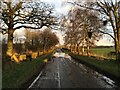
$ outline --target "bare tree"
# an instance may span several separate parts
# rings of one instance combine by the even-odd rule
[[[28,2],[30,3],[22,2],[20,1],[16,3],[16,2],[9,1],[7,2],[3,0],[2,1],[2,14],[1,21],[2,19],[2,24],[5,25],[5,28],[2,27],[2,31],[0,32],[6,32],[8,35],[7,51],[7,55],[11,56],[12,55],[13,47],[13,34],[16,29],[24,28],[39,29],[43,27],[44,26],[48,26],[48,27],[52,25],[56,25],[55,20],[56,20],[54,15],[52,14],[54,9],[55,8],[51,5],[43,2],[38,1],[40,2]]]
[[[87,46],[87,53],[89,57],[90,53],[90,47],[95,44],[95,42],[99,40],[101,35],[99,33],[95,32],[93,32],[95,28],[96,29],[99,26],[98,17],[97,17],[95,12],[90,12],[90,10],[75,8],[74,10],[69,12],[68,16],[70,20],[70,23],[72,24],[71,28],[70,26],[68,26],[68,28],[66,32],[65,40],[66,44],[72,45],[70,46],[72,47],[71,50],[72,52],[74,48],[75,52],[79,53],[80,51],[80,46],[82,46],[82,50],[81,51],[83,55],[84,53],[84,47]],[[69,23],[68,25],[71,25]]]
[[[35,40],[38,40],[39,36],[38,38],[39,33],[36,29],[36,31],[34,31],[31,29],[26,29],[25,32],[25,37],[26,37],[25,41],[24,45],[25,43],[25,48],[30,50],[31,48],[31,50],[35,49],[35,46],[33,45],[39,46],[37,45],[36,44]],[[36,35],[36,33],[37,33],[37,34]]]
[[[80,7],[88,9],[92,11],[94,10],[95,11],[99,12],[101,15],[103,17],[99,19],[101,20],[102,18],[103,23],[104,24],[100,27],[103,27],[109,24],[107,23],[110,22],[110,26],[112,26],[112,30],[114,34],[115,35],[111,35],[108,31],[107,33],[106,28],[104,31],[100,29],[98,29],[99,32],[105,34],[106,34],[112,37],[114,41],[116,53],[116,59],[119,60],[120,60],[120,16],[119,12],[120,6],[120,1],[118,0],[102,0],[104,1],[99,0],[95,0],[95,2],[89,2],[89,7],[88,5],[84,3],[84,4],[85,5],[81,4],[81,1],[77,2],[76,1],[70,2],[68,0],[68,3],[70,3],[74,5],[76,5]]]
[[[41,43],[41,44],[43,47],[43,51],[44,53],[47,49],[48,50],[53,47],[59,43],[59,40],[55,33],[51,32],[50,28],[45,29],[43,32],[42,32],[40,37]]]
[[[101,0],[96,0],[98,1],[96,2],[100,12],[101,13],[105,15],[106,15],[106,21],[110,22],[111,25],[113,30],[114,35],[113,39],[114,39],[116,54],[117,55],[116,58],[118,60],[120,60],[120,21],[118,13],[118,8],[119,8],[118,4],[118,0],[113,1],[111,0],[110,1],[104,0],[104,2],[99,1]],[[104,22],[105,24],[105,21]]]
[[[46,28],[46,29],[42,31],[38,30],[34,31],[35,30],[30,30],[26,29],[26,31],[25,38],[26,36],[25,45],[26,49],[29,49],[30,51],[30,49],[34,51],[39,51],[37,52],[43,51],[43,53],[44,53],[49,50],[53,47],[55,47],[55,45],[59,43],[59,40],[55,33],[54,34],[50,28]]]

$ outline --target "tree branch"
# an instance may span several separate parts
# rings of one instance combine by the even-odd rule
[[[112,39],[113,37],[114,42],[115,41],[115,37],[114,37],[110,34],[106,32],[99,30],[99,32],[110,36]]]
[[[22,28],[27,28],[36,29],[40,29],[44,26],[34,27],[32,25],[30,26],[20,25],[22,26],[19,26],[15,28],[14,29],[14,30]]]

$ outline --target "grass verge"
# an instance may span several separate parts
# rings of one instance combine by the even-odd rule
[[[2,72],[2,86],[3,90],[5,88],[27,88],[36,77],[40,72],[44,65],[43,60],[44,62],[45,57],[46,58],[50,59],[52,55],[52,53],[50,54],[41,56],[31,61],[26,61],[22,62],[19,64],[9,61],[8,64],[7,62],[5,66],[4,64],[4,68]]]
[[[65,53],[67,53],[73,57],[71,58],[73,58],[77,61],[84,64],[89,67],[99,72],[100,73],[101,73],[107,76],[112,79],[117,80],[115,81],[120,82],[118,81],[120,78],[120,74],[119,70],[120,62],[119,62],[115,60],[99,60],[94,57],[83,56],[74,54],[69,51],[70,50],[62,49]]]

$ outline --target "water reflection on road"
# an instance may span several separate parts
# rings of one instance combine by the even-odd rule
[[[106,86],[108,88],[116,88],[117,86],[115,82],[116,81],[114,81],[107,77],[101,74],[94,70],[89,68],[90,67],[87,67],[84,65],[80,63],[76,62],[74,61],[76,60],[71,59],[73,60],[69,60],[79,66],[83,71],[81,72],[86,73],[89,75],[93,75],[94,77],[107,83]]]
[[[64,54],[61,54],[60,57],[55,57],[51,59],[52,60],[48,62],[46,66],[42,71],[35,81],[33,82],[29,88],[112,88],[114,89],[118,86],[116,86],[114,81],[91,69],[80,63],[77,63],[75,60],[71,59],[71,57],[67,55],[67,57],[63,57],[62,55]]]

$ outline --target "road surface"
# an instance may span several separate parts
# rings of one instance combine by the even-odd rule
[[[44,69],[43,69],[39,75],[29,87],[28,89],[31,88],[114,88],[116,87],[115,82],[106,77],[101,74],[100,74],[89,68],[79,63],[77,63],[72,59],[73,60],[66,58],[62,57],[58,57],[56,58],[52,58],[52,60],[48,62]]]

